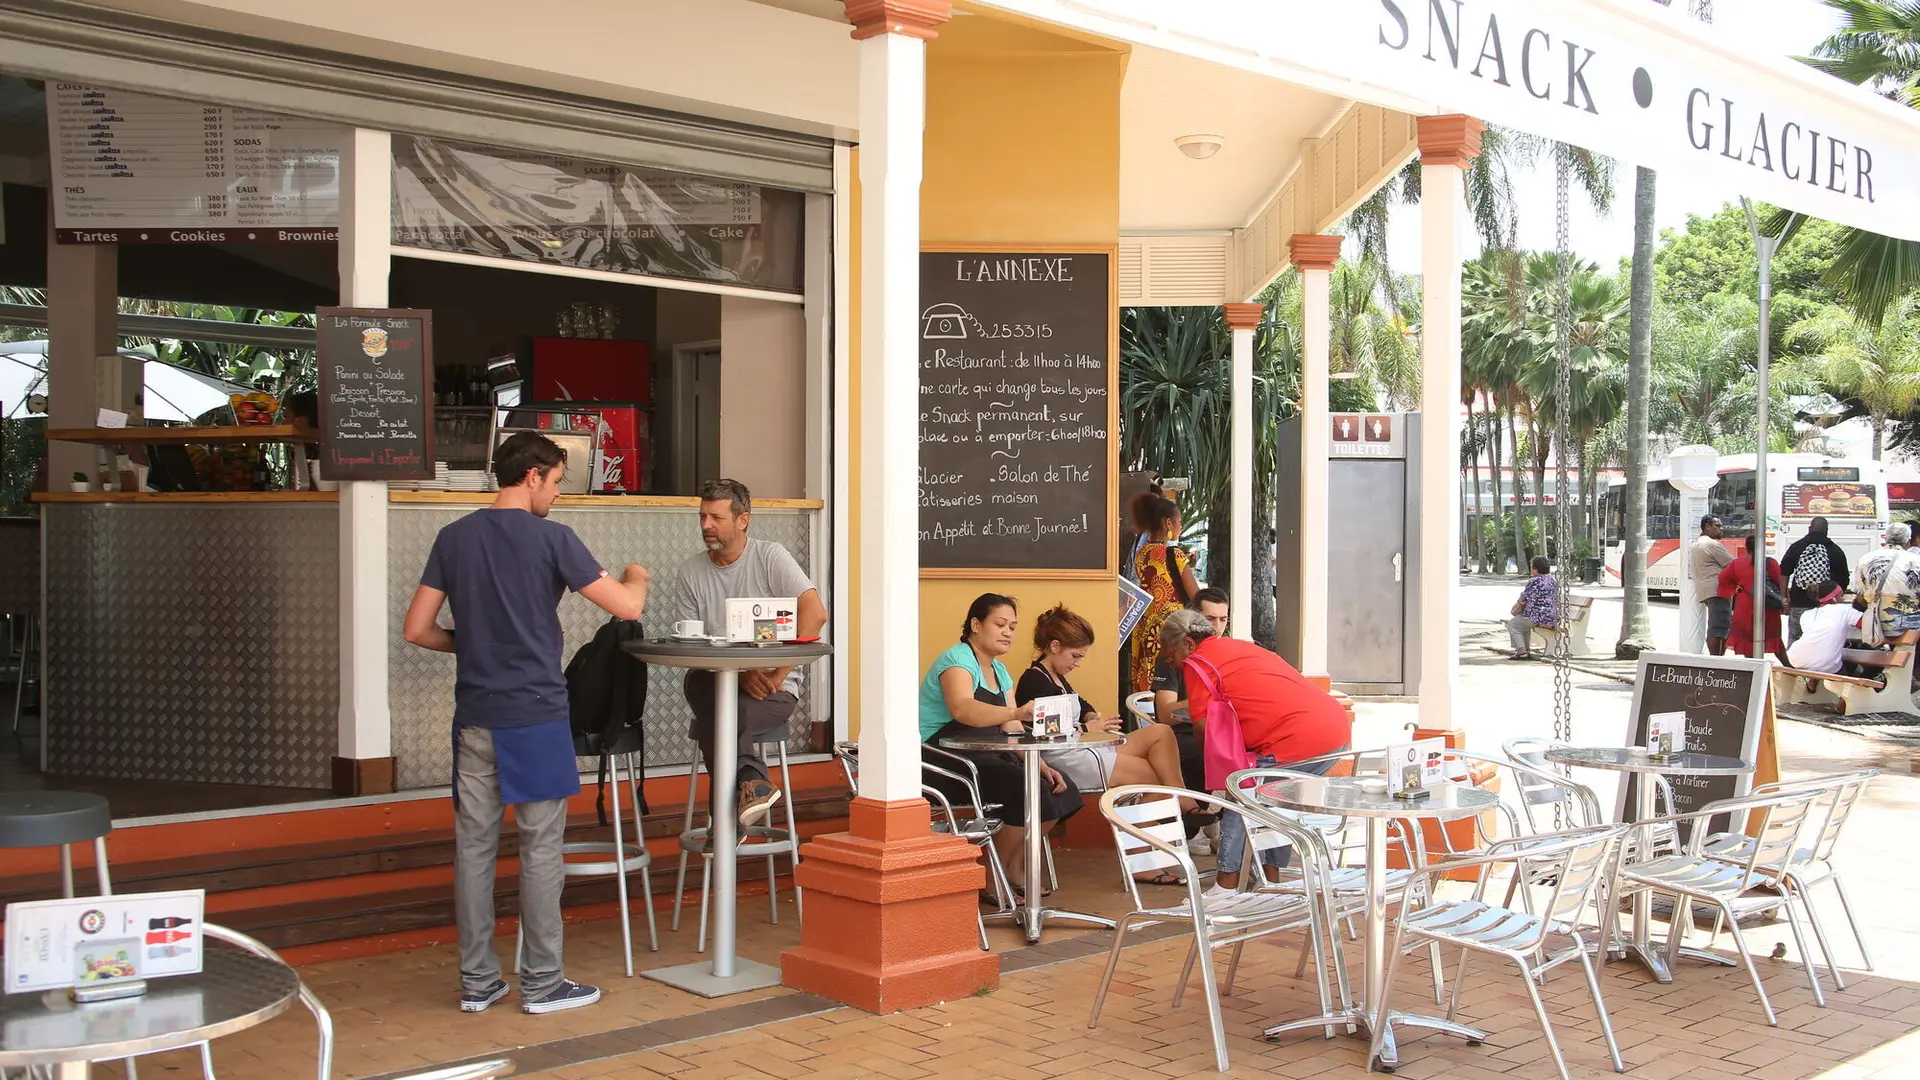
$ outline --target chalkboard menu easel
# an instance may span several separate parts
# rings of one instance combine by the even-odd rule
[[[925,577],[1111,577],[1116,573],[1112,524],[1117,516],[1113,483],[1117,462],[1115,255],[1111,246],[1003,245],[990,250],[929,248],[920,255],[919,534],[920,566]]]
[[[316,314],[320,474],[325,480],[398,480],[431,479],[434,475],[431,312],[413,309],[319,308]]]
[[[1628,745],[1645,746],[1651,714],[1683,711],[1686,715],[1687,751],[1758,761],[1766,718],[1767,663],[1733,656],[1716,657],[1689,654],[1647,652],[1640,654],[1629,721]],[[1711,802],[1747,794],[1754,782],[1754,773],[1736,776],[1668,776],[1674,804],[1670,813],[1689,813]],[[1626,785],[1621,784],[1621,811],[1631,820],[1630,802],[1625,801]]]

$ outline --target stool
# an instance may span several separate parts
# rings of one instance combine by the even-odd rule
[[[771,923],[778,924],[778,895],[775,856],[786,855],[797,871],[797,829],[792,800],[793,789],[787,753],[790,725],[784,724],[754,743],[761,748],[776,745],[786,826],[784,830],[763,825],[739,829],[736,840],[736,861],[766,857]],[[711,860],[708,828],[693,828],[697,781],[702,765],[697,755],[689,768],[689,784],[682,830],[679,837],[680,855],[672,929],[678,930],[689,856],[696,854],[702,856],[701,909],[697,950],[704,953],[710,896]],[[796,912],[804,919],[803,894],[795,883]],[[709,816],[715,811],[710,797]],[[733,793],[722,793],[729,800]],[[726,812],[735,812],[730,804]]]
[[[0,848],[60,847],[63,897],[75,897],[71,844],[93,841],[99,896],[111,895],[110,876],[104,837],[112,828],[108,801],[103,797],[87,793],[58,791],[36,791],[0,794]]]
[[[562,844],[563,876],[567,878],[615,877],[628,978],[634,975],[627,882],[628,875],[637,868],[641,874],[643,902],[648,922],[650,950],[658,952],[657,926],[651,895],[650,874],[651,856],[645,846],[640,814],[639,773],[634,757],[641,750],[641,732],[630,727],[607,753],[612,759],[609,781],[612,798],[613,841],[583,841]],[[635,815],[633,844],[625,841],[620,797],[621,773],[623,769]],[[584,736],[574,736],[576,757],[600,757]],[[524,938],[523,931],[516,938],[515,968],[518,973]],[[612,856],[600,861],[575,861],[569,857],[580,855]]]
[[[22,719],[27,699],[25,695],[27,686],[31,682],[37,694],[40,681],[38,666],[39,641],[37,613],[27,612],[22,614],[7,616],[7,666],[13,675],[15,687],[11,729],[17,743],[23,743],[21,736]],[[21,624],[19,651],[15,655],[13,626],[16,621]],[[40,710],[36,700],[33,706],[37,716]]]

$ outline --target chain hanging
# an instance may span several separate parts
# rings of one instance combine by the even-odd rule
[[[1572,314],[1571,291],[1572,254],[1570,241],[1571,147],[1562,144],[1555,147],[1557,213],[1555,395],[1553,436],[1556,462],[1555,527],[1559,569],[1557,580],[1560,631],[1553,640],[1552,657],[1554,672],[1554,738],[1564,743],[1572,741],[1570,642],[1565,620],[1570,607],[1571,539],[1574,528],[1568,457],[1572,440],[1571,421],[1573,402],[1571,383]],[[1555,829],[1567,828],[1560,803],[1555,805]]]

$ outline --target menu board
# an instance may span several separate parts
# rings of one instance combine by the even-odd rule
[[[399,480],[434,478],[432,395],[431,313],[425,310],[322,308],[315,314],[320,436],[319,459],[323,480]]]
[[[919,529],[920,564],[926,576],[962,576],[977,570],[1019,576],[1112,576],[1114,413],[1114,297],[1112,248],[1055,248],[923,251],[921,258]]]
[[[54,82],[47,89],[55,237],[64,242],[159,243],[317,242],[337,240],[341,126],[248,109],[206,104],[81,84]]]
[[[1646,652],[1640,655],[1634,689],[1628,736],[1622,745],[1640,747],[1648,744],[1652,716],[1679,712],[1686,717],[1685,745],[1688,752],[1758,761],[1767,683],[1766,662],[1740,658]],[[1688,813],[1711,802],[1744,794],[1752,787],[1752,774],[1732,776],[1668,775],[1674,803],[1671,813]],[[1621,784],[1621,820],[1633,820],[1632,804],[1625,801],[1627,785]]]
[[[1878,509],[1874,486],[1861,483],[1798,483],[1782,485],[1782,513],[1784,517],[1811,517],[1815,516],[1877,518]]]

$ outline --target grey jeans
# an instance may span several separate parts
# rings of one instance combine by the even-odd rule
[[[797,697],[783,689],[757,701],[742,690],[737,700],[737,761],[736,784],[755,779],[770,781],[771,777],[759,746],[760,742],[789,722],[797,708]],[[711,771],[714,746],[715,696],[715,673],[695,670],[688,672],[684,682],[685,695],[694,717],[689,734],[697,743],[703,760]]]
[[[1536,627],[1531,618],[1523,615],[1509,618],[1504,622],[1510,634],[1510,642],[1514,652],[1531,652],[1531,635]]]
[[[502,976],[493,942],[495,923],[494,888],[503,810],[491,730],[465,726],[457,735],[454,896],[462,986],[465,991],[483,991]],[[524,939],[519,975],[521,997],[538,998],[554,988],[563,979],[561,894],[564,883],[562,846],[567,816],[567,799],[558,799],[516,804],[515,815],[519,841],[520,922]]]

